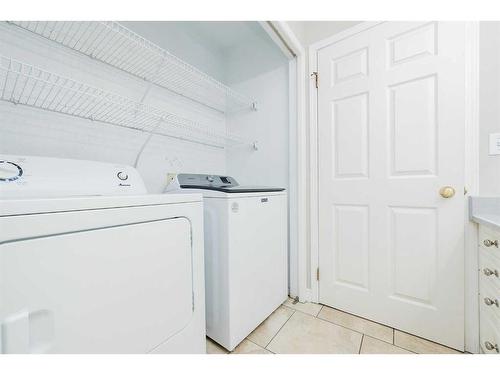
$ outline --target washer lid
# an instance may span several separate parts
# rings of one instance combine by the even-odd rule
[[[229,193],[242,193],[265,192],[271,192],[284,191],[286,188],[277,187],[255,186],[240,186],[235,179],[229,176],[228,176],[197,174],[178,174],[177,178],[181,189],[199,189],[219,191]]]
[[[265,192],[275,192],[284,191],[285,188],[276,187],[254,186],[222,186],[218,187],[214,186],[182,186],[181,184],[181,188],[187,188],[200,189],[218,191],[228,193],[242,193]]]

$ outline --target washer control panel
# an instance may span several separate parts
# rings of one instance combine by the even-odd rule
[[[185,188],[190,187],[210,186],[219,187],[235,187],[239,185],[235,179],[229,176],[212,175],[198,174],[178,174],[177,177],[180,186]]]
[[[143,180],[136,169],[130,166],[91,161],[42,157],[37,157],[0,154],[0,199],[47,198],[54,197],[112,195],[139,195],[147,193]]]

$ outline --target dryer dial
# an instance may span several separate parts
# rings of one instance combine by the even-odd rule
[[[0,160],[0,181],[7,181],[7,182],[16,180],[20,177],[22,176],[23,172],[22,168],[18,165],[12,162],[4,160]]]
[[[129,177],[127,173],[122,171],[121,171],[117,173],[117,177],[121,180],[124,181],[128,179]]]

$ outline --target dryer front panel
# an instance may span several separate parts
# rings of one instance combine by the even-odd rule
[[[151,351],[187,326],[193,317],[193,271],[190,221],[181,217],[76,232],[72,232],[5,243],[0,246],[0,294],[1,352],[8,353],[145,353]]]

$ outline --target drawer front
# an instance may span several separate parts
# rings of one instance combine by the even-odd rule
[[[493,286],[490,280],[481,279],[480,284],[480,298],[481,314],[485,313],[490,314],[495,316],[498,321],[500,321],[500,290]]]
[[[500,350],[500,322],[493,316],[489,314],[485,314],[481,316],[480,337],[480,342],[482,351],[486,354],[499,354]]]
[[[500,260],[493,255],[492,255],[490,250],[482,248],[480,248],[479,255],[479,265],[480,279],[482,283],[491,284],[492,288],[496,289],[500,291]]]
[[[500,260],[500,232],[491,229],[480,224],[479,229],[479,246],[484,249],[485,249],[491,254]]]
[[[500,350],[500,321],[497,317],[481,307],[480,328],[480,343],[482,352],[486,354],[499,354]]]

